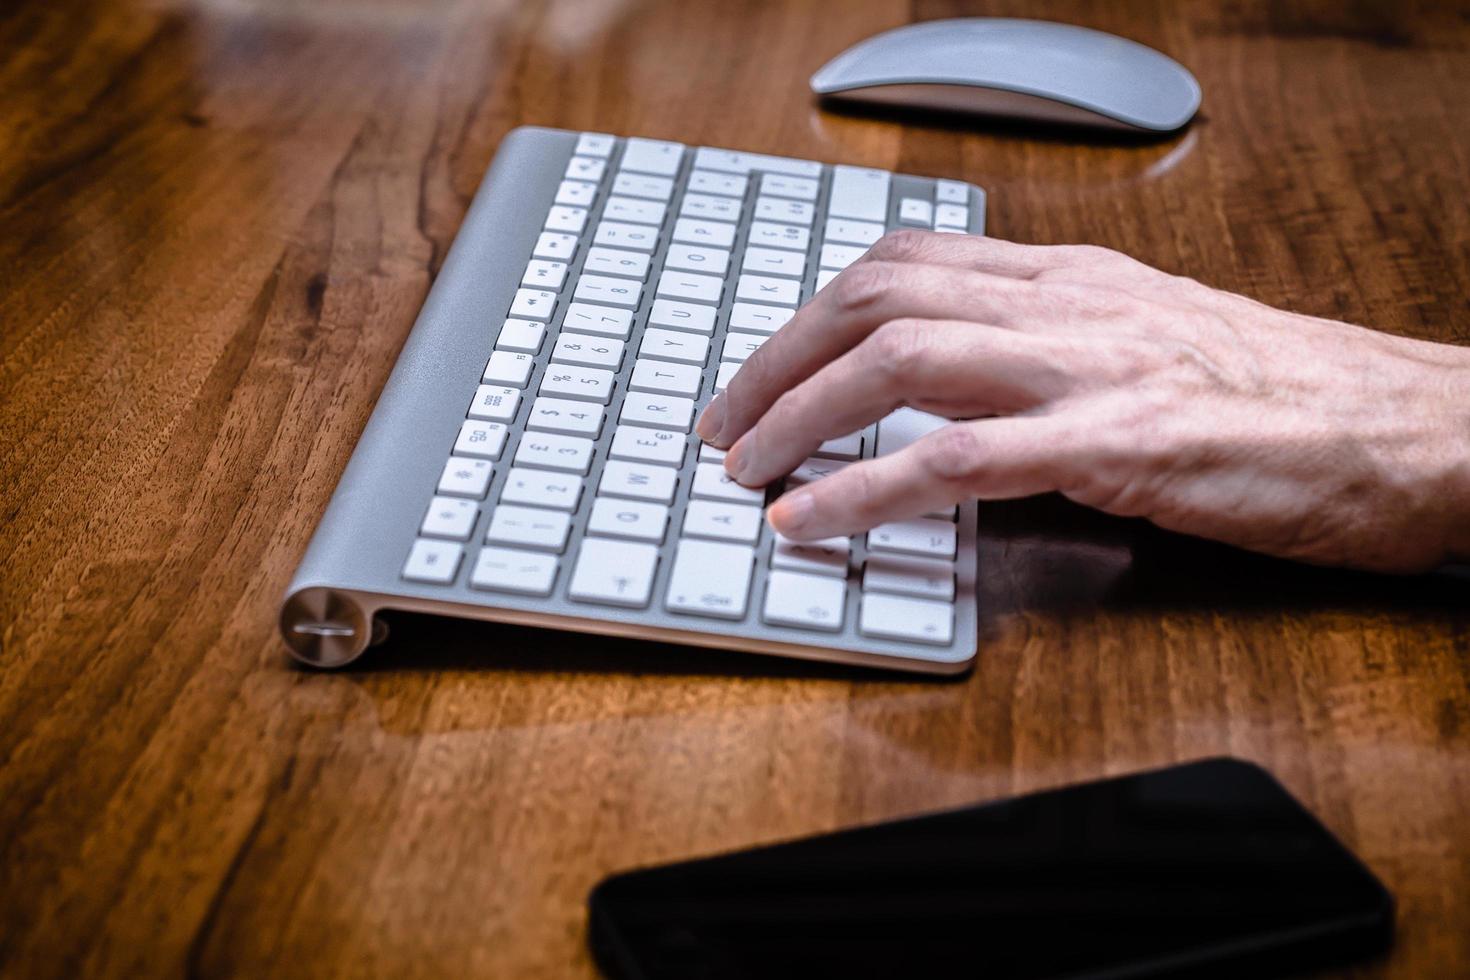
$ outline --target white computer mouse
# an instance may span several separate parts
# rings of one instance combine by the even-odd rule
[[[933,109],[952,110],[1152,132],[1167,132],[1180,128],[1192,118],[1201,103],[1201,90],[1193,75],[1178,62],[1147,46],[1103,32],[1061,23],[1027,19],[969,18],[918,23],[876,35],[844,51],[811,77],[811,87],[819,96]]]

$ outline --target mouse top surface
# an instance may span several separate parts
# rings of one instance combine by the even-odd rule
[[[1165,132],[1184,126],[1199,107],[1202,91],[1191,73],[1176,61],[1145,45],[1100,31],[1049,21],[996,18],[966,18],[918,23],[879,34],[846,50],[812,76],[811,87],[818,95],[1007,114]]]

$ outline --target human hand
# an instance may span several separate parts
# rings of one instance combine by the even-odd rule
[[[1283,557],[1386,571],[1416,571],[1470,555],[1470,349],[1405,339],[1346,324],[1287,312],[1156,270],[1114,251],[1090,246],[1027,246],[986,238],[905,231],[888,235],[818,294],[752,356],[701,417],[697,432],[716,447],[727,448],[726,471],[745,486],[763,486],[790,471],[827,439],[853,432],[903,405],[958,419],[893,455],[856,464],[782,496],[767,511],[773,527],[798,541],[852,533],[968,500],[1009,498],[1053,491],[1112,514],[1144,517],[1163,527]]]

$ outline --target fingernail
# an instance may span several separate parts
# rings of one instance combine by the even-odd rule
[[[784,534],[790,535],[801,531],[809,522],[815,507],[813,495],[804,488],[785,494],[772,504],[768,515],[772,524]]]
[[[700,438],[707,442],[711,441],[719,434],[723,424],[725,412],[725,400],[723,394],[715,396],[702,413],[696,427],[696,431]]]

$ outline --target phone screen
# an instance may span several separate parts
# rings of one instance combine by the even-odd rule
[[[867,978],[980,977],[1055,978],[1189,975],[1256,976],[1312,967],[1384,949],[1392,932],[1392,899],[1378,881],[1264,770],[1233,759],[1215,759],[953,811],[611,877],[591,893],[589,939],[602,969],[619,978]]]

